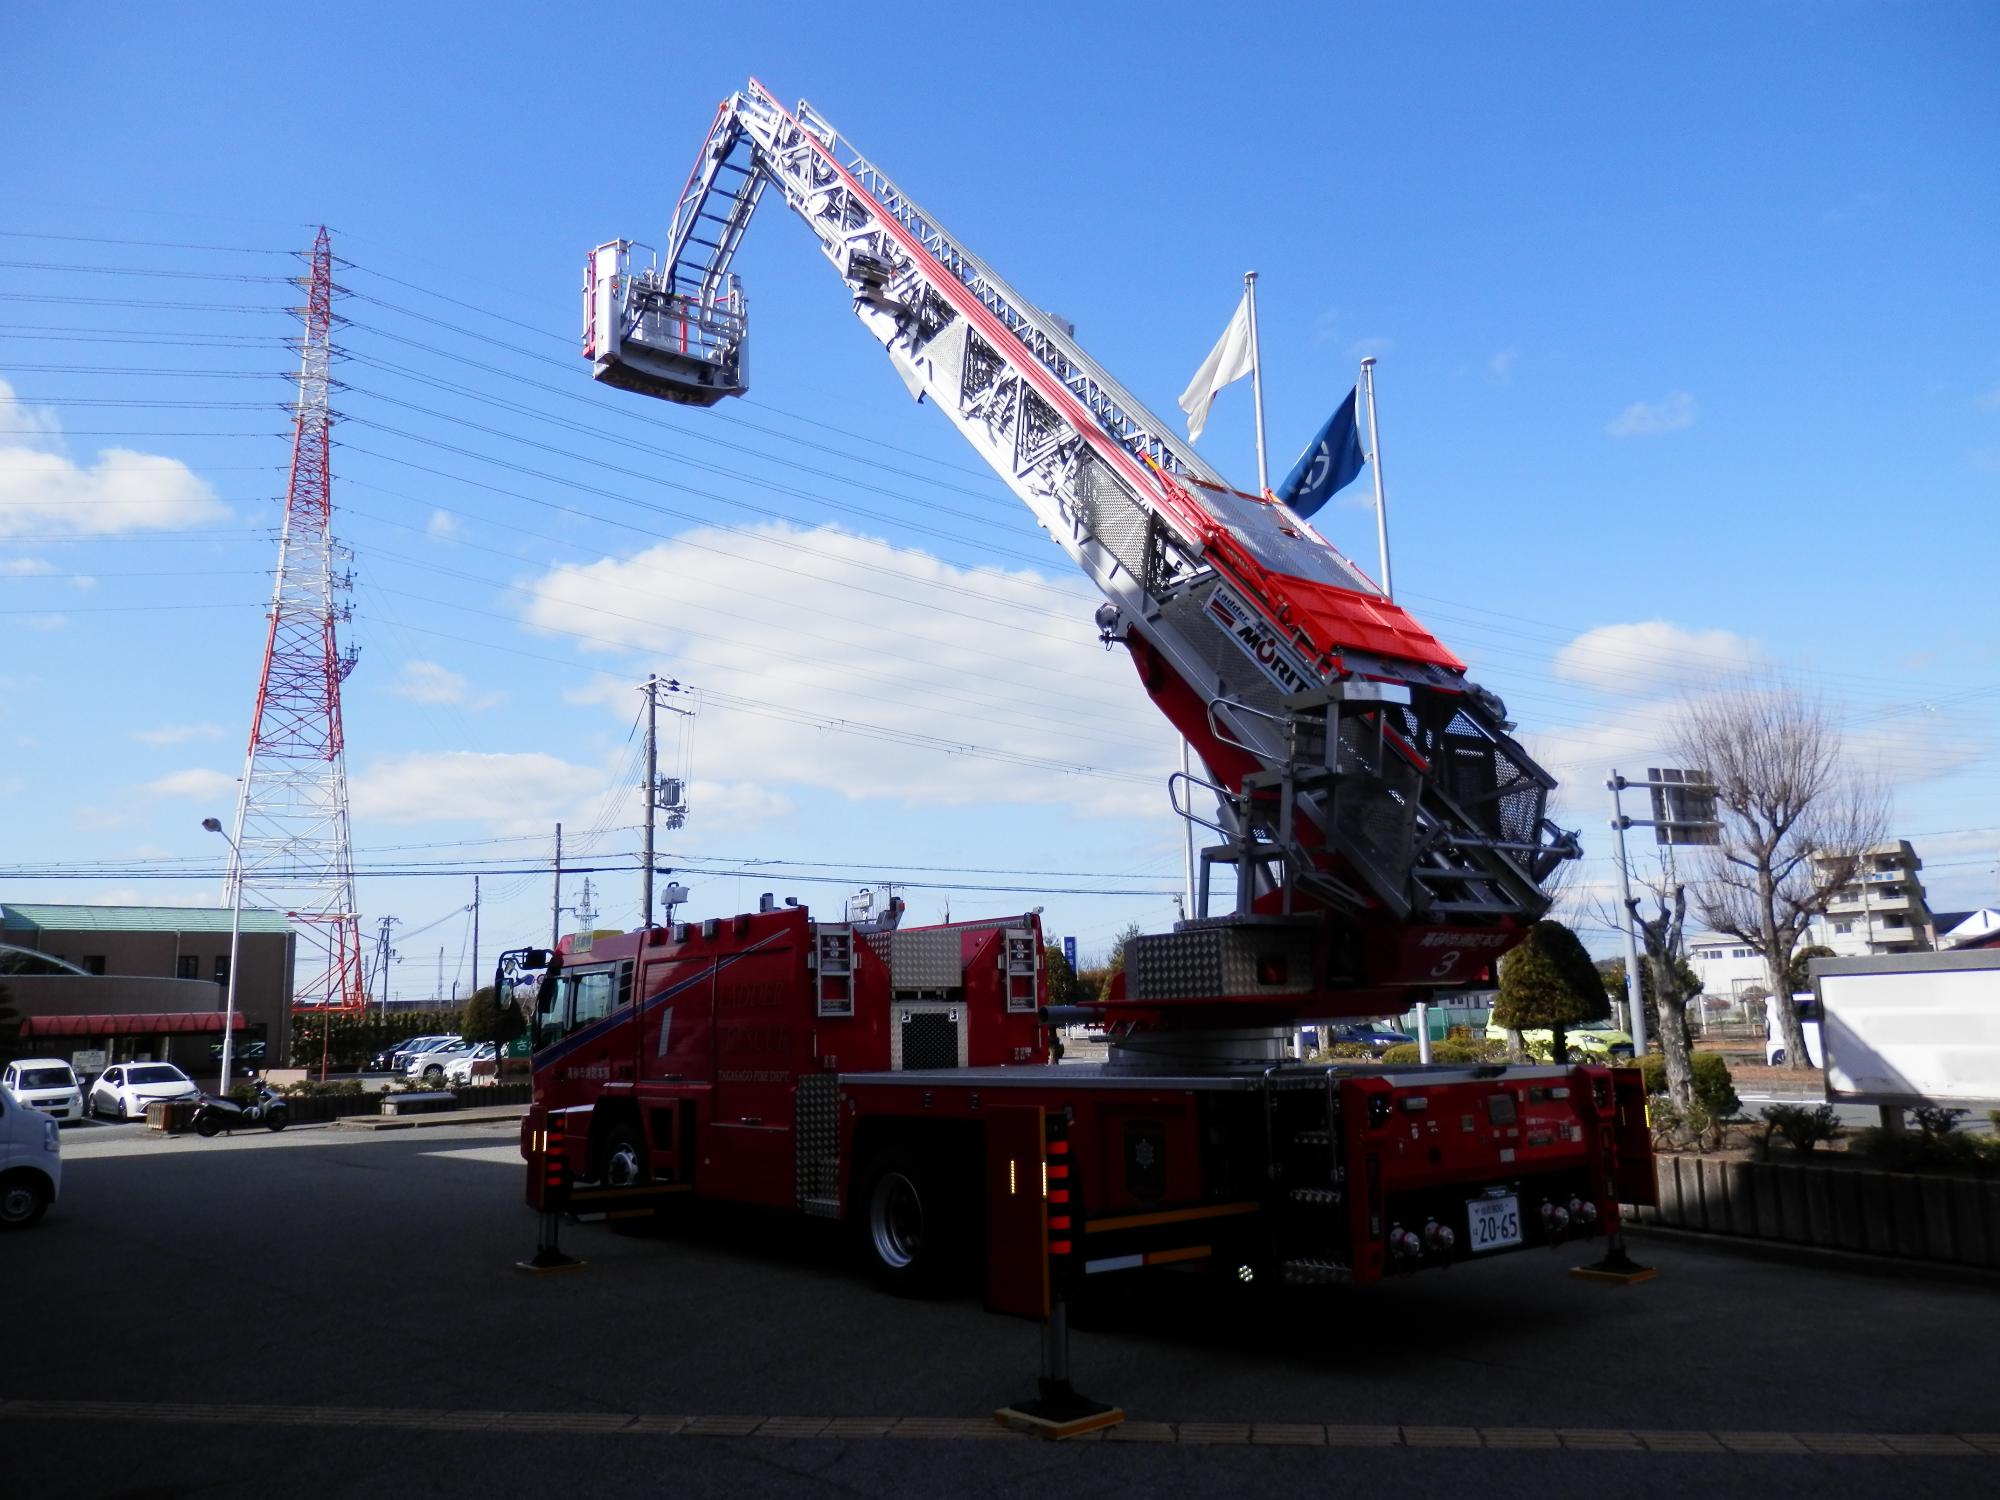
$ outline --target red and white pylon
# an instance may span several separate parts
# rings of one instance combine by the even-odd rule
[[[352,613],[339,596],[351,586],[351,576],[334,568],[345,555],[332,536],[329,407],[333,281],[329,234],[322,226],[311,253],[291,468],[263,663],[235,818],[236,859],[226,894],[230,901],[287,912],[300,938],[292,1006],[296,1009],[362,1009],[367,1004],[353,875],[340,684],[355,664],[356,651],[339,647],[338,628]]]

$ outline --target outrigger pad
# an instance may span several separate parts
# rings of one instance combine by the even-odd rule
[[[1009,1429],[1052,1440],[1068,1438],[1118,1425],[1126,1419],[1123,1410],[1080,1395],[1066,1384],[1042,1380],[1040,1396],[999,1409],[994,1414],[996,1422]]]
[[[1630,1259],[1621,1242],[1612,1242],[1602,1260],[1592,1265],[1571,1268],[1570,1274],[1577,1278],[1627,1285],[1651,1279],[1658,1275],[1658,1268],[1643,1267]]]
[[[534,1274],[545,1274],[583,1269],[587,1265],[586,1261],[557,1252],[538,1252],[534,1259],[515,1262],[516,1270]]]

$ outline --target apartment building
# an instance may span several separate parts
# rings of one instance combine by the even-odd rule
[[[1808,941],[1828,947],[1841,956],[1865,956],[1926,951],[1936,947],[1936,928],[1920,875],[1923,863],[1908,840],[1892,840],[1875,846],[1864,854],[1852,878],[1835,891],[1824,916],[1815,922]],[[1833,875],[1822,862],[1818,867],[1825,879]]]

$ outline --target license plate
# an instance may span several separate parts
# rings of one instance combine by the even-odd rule
[[[1467,1204],[1469,1227],[1469,1249],[1473,1253],[1520,1245],[1523,1241],[1521,1222],[1517,1198],[1513,1196],[1470,1199]]]

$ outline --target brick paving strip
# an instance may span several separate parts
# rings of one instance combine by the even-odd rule
[[[364,1428],[502,1433],[594,1433],[667,1437],[780,1440],[1031,1441],[983,1417],[816,1417],[733,1415],[678,1416],[623,1413],[377,1408],[307,1405],[250,1405],[0,1399],[0,1422],[87,1421]],[[1477,1448],[1496,1451],[1553,1450],[1648,1453],[1727,1453],[1746,1456],[1832,1456],[2000,1458],[2000,1433],[1924,1434],[1489,1427],[1130,1421],[1088,1436],[1087,1441],[1222,1446]]]

